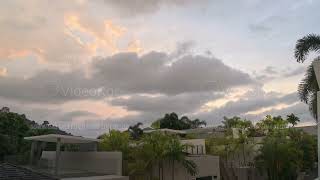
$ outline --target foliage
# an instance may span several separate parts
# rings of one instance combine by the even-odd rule
[[[297,122],[301,122],[300,121],[299,117],[295,116],[292,112],[290,115],[287,115],[287,119],[288,123],[292,124],[293,128],[297,123]]]
[[[143,130],[139,127],[143,125],[142,123],[138,122],[138,123],[132,126],[129,126],[128,131],[133,139],[136,140],[140,139],[140,138],[143,134]]]
[[[306,73],[304,78],[300,83],[298,89],[298,93],[301,100],[309,105],[309,109],[314,118],[317,119],[317,91],[319,91],[319,84],[318,84],[316,79],[314,70],[312,65],[310,65]],[[295,57],[298,63],[299,62],[304,62],[310,51],[319,52],[320,48],[320,36],[315,34],[310,34],[298,40],[296,44],[295,51]],[[314,59],[314,61],[319,61],[320,57],[319,56]]]
[[[41,125],[37,124],[37,123],[26,118],[25,114],[21,114],[10,112],[10,108],[5,107],[0,110],[0,161],[4,159],[4,157],[9,155],[22,156],[28,159],[28,155],[30,148],[30,142],[24,140],[23,138],[27,136],[31,136],[47,134],[67,134],[66,132],[62,131],[58,128],[51,125],[46,121]]]
[[[100,150],[109,151],[121,151],[123,154],[123,158],[124,160],[128,159],[129,153],[129,142],[130,136],[128,132],[121,132],[116,130],[112,130],[107,134],[105,134],[99,137],[103,141],[99,144],[99,148]]]
[[[277,130],[286,129],[288,125],[288,121],[284,119],[280,116],[278,116],[272,117],[271,115],[267,115],[264,119],[257,123],[256,126],[257,131],[258,131],[264,134],[272,133]]]
[[[242,155],[242,159],[243,165],[247,166],[247,160],[246,155],[247,157],[248,152],[251,152],[253,147],[253,142],[254,144],[252,137],[256,135],[256,131],[254,127],[254,126],[250,120],[242,119],[236,116],[231,118],[224,117],[224,119],[222,122],[226,131],[225,136],[226,134],[227,139],[224,141],[232,144],[226,144],[224,145],[225,151],[226,152],[221,155],[224,155],[227,159],[229,154],[233,155],[237,153],[241,153]],[[237,136],[234,135],[235,131],[238,131]],[[239,161],[239,165],[240,163],[240,159],[238,159]]]
[[[160,129],[160,123],[161,119],[159,119],[155,121],[151,124],[151,126],[154,130],[155,129]]]
[[[167,114],[162,118],[153,123],[153,126],[156,128],[159,123],[161,125],[159,126],[161,129],[165,128],[177,130],[192,129],[204,126],[206,126],[206,122],[204,121],[200,121],[199,119],[191,120],[186,116],[184,116],[179,119],[178,115],[177,114],[173,112],[174,113]]]
[[[298,40],[295,47],[295,57],[298,63],[299,62],[304,62],[306,58],[310,51],[313,51],[318,52],[320,49],[320,36],[315,34],[310,34]]]
[[[174,179],[174,164],[177,163],[183,165],[184,169],[185,168],[189,174],[193,176],[197,174],[197,168],[196,164],[192,161],[186,159],[186,153],[184,153],[184,151],[186,147],[186,145],[182,145],[179,139],[177,138],[171,138],[166,145],[166,155],[165,155],[167,159],[172,162],[172,179]]]
[[[292,128],[288,128],[288,121],[290,121],[293,126],[298,119],[295,115],[292,114],[287,116],[287,120],[282,119],[280,116],[274,117],[268,116],[261,122],[256,124],[258,128],[267,130],[266,132],[266,136],[261,144],[261,148],[259,150],[259,154],[256,158],[255,162],[257,167],[261,170],[265,170],[268,174],[268,178],[272,180],[293,179],[297,179],[297,173],[300,171],[311,171],[314,167],[314,163],[317,159],[317,148],[316,137],[309,135],[301,130],[299,130]]]
[[[286,134],[279,130],[273,133],[268,135],[263,141],[262,146],[260,149],[260,154],[256,158],[256,166],[262,170],[266,170],[268,177],[268,179],[273,180],[285,180],[296,179],[303,155],[303,152],[299,149],[297,149],[295,143],[291,139],[287,138]]]
[[[294,143],[297,149],[301,150],[303,155],[302,158],[301,162],[300,167],[302,171],[311,171],[314,167],[314,162],[318,161],[317,160],[317,140],[315,136],[310,135],[306,133],[301,130],[292,129],[288,129],[288,135],[290,138]]]
[[[175,136],[170,136],[159,132],[156,132],[143,136],[140,143],[135,146],[135,150],[132,150],[135,163],[131,163],[130,168],[131,169],[130,174],[140,174],[149,172],[150,177],[155,177],[153,173],[153,168],[158,167],[158,177],[160,177],[162,172],[160,170],[164,163],[169,161],[180,164],[185,168],[186,168],[187,172],[193,175],[197,173],[197,168],[194,162],[186,159],[186,154],[184,153],[185,145],[181,144],[179,139]]]
[[[314,118],[317,119],[317,93],[320,89],[319,90],[319,85],[316,79],[316,77],[312,63],[308,68],[304,77],[300,83],[299,82],[298,90],[298,94],[301,101],[309,105],[309,110]],[[314,60],[315,61],[320,61],[320,57],[319,57]]]

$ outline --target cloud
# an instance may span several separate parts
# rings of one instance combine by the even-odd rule
[[[3,88],[0,93],[1,97],[23,101],[47,102],[56,103],[72,100],[81,99],[100,99],[110,95],[115,96],[126,94],[137,94],[141,93],[174,95],[188,93],[215,91],[223,91],[238,86],[245,86],[255,83],[248,74],[232,68],[222,63],[220,60],[203,56],[195,56],[189,55],[178,58],[170,65],[167,64],[174,59],[170,59],[168,54],[159,52],[152,52],[139,56],[135,53],[119,53],[115,55],[100,59],[94,59],[92,66],[91,73],[88,77],[84,71],[78,70],[69,72],[47,71],[43,71],[27,79],[15,77],[4,77],[0,78],[0,82]]]
[[[254,89],[249,91],[245,94],[239,99],[235,101],[230,101],[224,105],[220,107],[212,109],[211,111],[203,112],[196,114],[195,116],[203,119],[208,121],[209,124],[216,125],[220,123],[224,116],[230,117],[235,116],[240,116],[255,121],[259,120],[266,115],[267,112],[269,112],[273,115],[277,115],[273,108],[280,105],[289,105],[287,106],[283,106],[282,110],[283,109],[287,109],[287,113],[291,111],[291,105],[299,102],[298,98],[297,93],[284,94],[272,92],[268,93],[259,88]],[[250,115],[246,113],[251,112]],[[291,113],[295,113],[293,110]]]
[[[263,73],[270,74],[277,74],[278,73],[275,67],[271,66],[267,66],[263,71]]]
[[[111,18],[107,18],[108,13],[104,12],[99,18],[95,17],[92,12],[96,7],[91,2],[81,3],[74,1],[49,3],[48,1],[39,1],[27,2],[15,0],[10,1],[4,0],[0,8],[1,14],[0,20],[1,30],[0,43],[1,41],[0,56],[0,61],[21,58],[25,59],[31,56],[36,57],[39,63],[62,64],[69,70],[76,66],[87,63],[93,56],[100,55],[104,56],[123,51],[137,51],[142,52],[142,48],[138,42],[140,41],[134,38],[132,34],[123,26],[115,22]],[[60,70],[60,66],[56,69]]]
[[[306,72],[306,67],[299,67],[297,68],[288,70],[288,71],[283,74],[283,77],[289,77],[296,76],[302,74]]]
[[[7,69],[3,67],[0,67],[0,77],[3,76],[7,76]]]
[[[186,93],[175,95],[170,96],[162,95],[153,96],[147,95],[135,95],[129,98],[117,98],[112,100],[111,103],[112,105],[119,106],[123,107],[130,111],[137,111],[145,113],[152,113],[162,115],[166,113],[173,112],[180,114],[184,114],[189,112],[193,112],[197,110],[207,102],[211,100],[215,100],[215,99],[223,97],[223,93],[215,93],[210,92],[206,93]]]
[[[204,4],[208,2],[208,0],[200,0],[196,1],[190,0],[132,0],[128,1],[124,0],[106,0],[104,1],[107,6],[111,6],[116,12],[128,17],[133,16],[144,14],[149,14],[154,13],[161,9],[163,7],[171,7],[169,6],[184,7],[190,5],[200,4]]]
[[[222,91],[237,86],[253,84],[254,82],[249,75],[241,71],[228,66],[218,59],[199,55],[189,55],[178,58],[173,63],[168,54],[156,52],[152,52],[139,57],[134,53],[123,53],[95,61],[93,66],[96,68],[95,77],[100,77],[102,81],[109,84],[112,88],[123,90],[132,93],[153,93],[170,94],[172,95],[191,92]],[[172,62],[170,65],[167,63]]]

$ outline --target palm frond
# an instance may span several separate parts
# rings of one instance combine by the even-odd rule
[[[304,78],[303,79],[300,83],[298,87],[298,94],[301,101],[309,105],[309,109],[312,115],[316,120],[317,118],[317,92],[319,91],[319,87],[314,70],[312,63],[308,68]],[[318,57],[313,61],[320,61],[320,57]]]
[[[315,34],[310,34],[298,40],[295,47],[295,57],[298,63],[299,62],[304,62],[306,58],[306,57],[309,53],[311,51],[319,52],[320,50],[320,36]]]
[[[193,175],[191,176],[195,176],[198,172],[198,169],[196,164],[195,162],[191,160],[186,160],[186,159],[181,162],[184,168],[187,170],[188,174]]]

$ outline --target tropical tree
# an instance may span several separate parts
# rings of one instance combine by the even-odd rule
[[[296,116],[292,113],[289,115],[287,115],[287,119],[288,123],[292,124],[292,128],[293,127],[298,123],[296,122],[300,122],[300,118]]]
[[[312,65],[311,64],[308,68],[304,78],[300,83],[298,87],[298,93],[301,101],[302,101],[309,105],[309,109],[314,118],[317,119],[317,93],[319,90],[319,86],[317,82],[314,70]],[[295,47],[295,57],[297,61],[303,63],[306,59],[310,51],[319,52],[320,50],[320,36],[315,34],[310,34],[298,40]],[[318,61],[320,60],[320,56],[318,56],[312,61]]]
[[[261,171],[266,170],[269,180],[293,180],[297,178],[297,173],[301,165],[301,161],[303,154],[301,150],[297,148],[294,142],[290,139],[288,139],[286,133],[280,130],[275,131],[277,132],[269,135],[263,139],[262,146],[260,149],[260,154],[256,158],[255,164]]]
[[[194,162],[187,159],[187,155],[184,151],[185,149],[185,145],[182,145],[179,139],[175,136],[171,136],[158,132],[154,132],[143,137],[140,144],[138,145],[136,150],[135,157],[138,163],[133,165],[132,173],[143,172],[149,172],[149,176],[153,178],[155,177],[153,173],[157,166],[158,173],[156,177],[163,180],[163,170],[165,162],[171,162],[173,168],[175,163],[182,165],[186,169],[189,174],[194,175],[197,173],[197,168]],[[174,173],[171,174],[174,176]]]
[[[264,119],[257,123],[256,126],[257,130],[261,132],[266,135],[270,133],[272,133],[277,130],[281,130],[286,129],[288,125],[288,121],[284,119],[280,116],[276,116],[274,117],[270,115],[267,115]]]
[[[225,128],[226,128],[226,136],[232,137],[233,148],[231,149],[235,152],[236,151],[242,153],[243,164],[246,165],[247,161],[246,156],[249,148],[251,151],[253,142],[251,137],[249,136],[254,134],[253,129],[255,128],[250,120],[242,119],[239,117],[235,116],[231,118],[225,117],[224,116],[224,120],[221,122],[223,123]],[[234,131],[238,131],[236,136],[235,137]],[[240,163],[240,158],[239,160],[239,165]]]
[[[137,140],[142,136],[143,132],[143,130],[139,127],[143,125],[141,122],[138,122],[138,123],[132,126],[129,126],[128,131],[133,139],[136,140]]]
[[[314,164],[317,160],[317,143],[316,136],[310,135],[306,133],[300,129],[299,130],[291,128],[289,129],[288,130],[288,137],[292,140],[296,147],[298,149],[302,151],[302,156],[300,169],[303,171],[308,172],[309,170],[309,172],[314,168]]]
[[[167,145],[165,144],[169,141],[169,136],[167,136],[159,132],[155,132],[143,137],[142,142],[141,148],[139,153],[138,158],[143,159],[146,165],[145,166],[147,171],[151,172],[151,177],[153,177],[153,169],[156,165],[158,168],[158,177],[160,178],[162,175],[162,169],[163,163],[166,158],[166,149]]]
[[[187,117],[188,116],[182,116],[179,120],[179,116],[176,113],[172,112],[174,113],[167,114],[162,118],[156,121],[152,124],[152,127],[157,128],[165,128],[178,130],[189,129],[200,128],[198,127],[206,126],[206,122],[198,119],[192,120]]]
[[[129,143],[130,137],[129,133],[125,132],[121,132],[116,130],[111,130],[109,133],[105,134],[104,134],[99,137],[102,141],[99,145],[99,149],[107,151],[121,151],[123,154],[123,159],[126,160],[128,159],[129,153]]]
[[[204,120],[200,121],[202,120],[196,119],[195,120],[188,122],[191,124],[191,128],[193,129],[198,128],[204,126],[208,125],[207,124]]]
[[[264,170],[268,175],[268,179],[274,180],[295,179],[297,178],[297,172],[302,171],[308,172],[312,170],[317,159],[317,145],[315,136],[309,135],[301,130],[298,130],[294,128],[287,128],[288,120],[282,119],[280,115],[273,117],[269,115],[261,122],[256,124],[260,127],[266,129],[265,133],[266,137],[263,139],[259,153],[255,160],[256,165],[260,170]],[[286,117],[291,117],[293,123],[297,121],[297,117],[291,114]]]
[[[193,176],[197,174],[197,168],[196,164],[192,161],[187,159],[187,156],[185,152],[183,151],[186,149],[186,145],[181,144],[180,140],[177,138],[175,137],[171,139],[170,138],[167,144],[166,150],[167,150],[165,157],[171,162],[172,172],[172,180],[174,180],[175,174],[174,176],[175,169],[174,171],[175,163],[177,163],[181,165],[186,169],[189,174]]]

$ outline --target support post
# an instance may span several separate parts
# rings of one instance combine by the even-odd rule
[[[319,124],[320,116],[320,91],[318,91],[317,94],[317,135],[318,155],[318,179],[320,176],[320,122]],[[320,61],[314,61],[312,65],[316,76],[316,80],[317,80],[319,87],[320,85]]]
[[[61,138],[57,138],[56,149],[55,165],[55,176],[58,176],[59,175],[60,161],[60,152],[61,142]]]
[[[36,144],[37,142],[36,141],[32,141],[31,145],[30,156],[30,161],[29,159],[30,163],[29,161],[30,165],[31,166],[32,166],[34,161],[34,153],[36,148]]]
[[[320,115],[320,91],[318,91],[317,94],[317,126],[318,132],[317,136],[318,134],[317,138],[318,140],[317,139],[318,143],[318,177],[320,177],[320,122],[319,124],[320,117],[319,119]]]
[[[98,144],[99,143],[95,142],[93,144],[93,151],[98,151]]]

